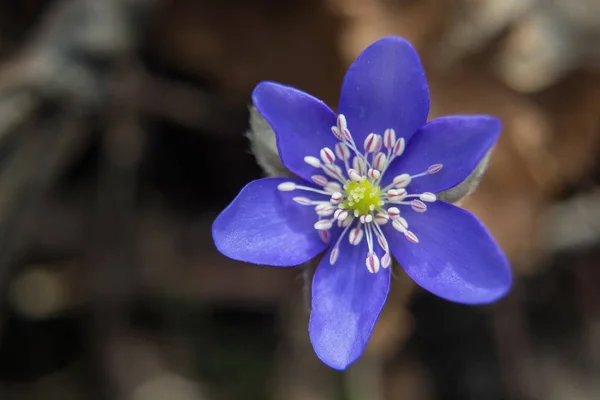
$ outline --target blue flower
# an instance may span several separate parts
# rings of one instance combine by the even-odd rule
[[[299,178],[264,178],[249,183],[213,223],[213,239],[219,251],[230,258],[251,263],[281,267],[295,266],[306,262],[327,250],[314,275],[312,286],[312,304],[309,328],[311,342],[319,358],[333,368],[344,369],[362,354],[388,295],[393,256],[417,284],[434,294],[451,301],[469,304],[489,303],[503,296],[511,286],[511,274],[506,258],[483,225],[469,212],[437,199],[436,194],[454,187],[466,179],[497,141],[501,127],[499,119],[488,116],[450,116],[427,121],[429,110],[428,86],[418,55],[408,42],[400,38],[388,37],[375,42],[365,50],[350,67],[343,81],[337,115],[321,101],[296,89],[270,82],[261,82],[253,92],[253,104],[274,130],[282,163]]]

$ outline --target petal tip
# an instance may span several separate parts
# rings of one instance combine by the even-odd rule
[[[368,47],[385,44],[392,45],[401,46],[411,50],[415,53],[417,52],[414,46],[406,39],[402,37],[390,35],[391,36],[385,36],[379,39],[374,42]]]
[[[212,238],[218,251],[228,258],[253,264],[280,267],[289,267],[299,265],[312,259],[324,250],[326,245],[313,230],[313,210],[296,205],[288,196],[287,200],[277,189],[278,185],[290,179],[272,178],[265,178],[249,182],[238,195],[215,219],[211,227]]]
[[[340,371],[344,371],[351,365],[358,360],[361,354],[352,356],[352,355],[341,352],[329,345],[323,343],[314,337],[312,333],[312,324],[309,323],[309,332],[310,340],[316,355],[319,360],[331,368]]]
[[[260,113],[259,105],[261,102],[261,96],[267,91],[268,91],[274,87],[281,85],[271,81],[260,81],[256,86],[253,91],[251,95],[252,101],[254,105]]]

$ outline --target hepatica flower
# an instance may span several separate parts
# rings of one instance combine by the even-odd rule
[[[337,115],[320,100],[293,88],[270,82],[261,82],[253,92],[253,104],[274,130],[281,162],[298,178],[264,178],[249,183],[213,223],[213,238],[220,252],[233,259],[257,264],[284,267],[300,265],[325,252],[315,273],[312,285],[312,304],[309,328],[310,338],[318,358],[333,368],[344,369],[362,354],[388,295],[393,257],[416,283],[433,294],[454,302],[473,304],[489,303],[503,296],[511,286],[511,275],[506,258],[481,223],[469,212],[437,199],[436,194],[454,187],[465,180],[492,148],[500,132],[500,121],[490,116],[450,116],[427,121],[429,110],[429,92],[420,60],[411,45],[401,38],[389,37],[375,42],[362,53],[348,70],[342,86]]]

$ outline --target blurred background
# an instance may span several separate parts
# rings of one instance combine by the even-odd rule
[[[580,400],[600,399],[600,171],[598,162],[600,129],[600,0],[1,0],[0,11],[0,399],[263,400],[452,400]],[[380,37],[393,34],[406,37],[419,49],[432,90],[432,116],[461,113],[487,113],[501,117],[505,127],[480,188],[462,204],[485,222],[511,259],[516,281],[510,296],[491,306],[469,307],[445,302],[415,287],[400,271],[365,356],[343,374],[323,366],[314,355],[307,338],[307,316],[303,294],[308,271],[251,266],[227,260],[215,251],[210,234],[211,221],[246,182],[264,175],[250,151],[248,139],[250,92],[259,81],[268,79],[296,86],[335,106],[344,71],[363,48]]]

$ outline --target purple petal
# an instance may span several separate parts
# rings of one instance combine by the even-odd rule
[[[233,201],[215,220],[212,227],[213,239],[218,250],[229,258],[250,263],[282,267],[298,265],[315,257],[326,248],[326,244],[322,242],[313,226],[318,219],[313,207],[301,205],[293,201],[292,197],[301,196],[311,198],[325,198],[325,196],[303,191],[281,192],[276,188],[280,183],[290,181],[299,184],[305,184],[299,179],[265,178],[254,181],[245,186]]]
[[[496,118],[488,116],[449,116],[436,119],[431,121],[415,134],[407,146],[404,154],[391,164],[383,180],[384,185],[390,182],[394,176],[404,173],[412,175],[427,171],[428,167],[434,164],[442,164],[443,168],[439,172],[414,179],[407,190],[411,193],[421,193],[425,191],[436,193],[452,188],[466,179],[496,142],[501,130],[501,122]]]
[[[398,137],[404,137],[407,142],[414,133],[425,124],[429,111],[429,92],[423,69],[417,53],[410,43],[399,37],[387,37],[374,43],[365,49],[348,69],[342,87],[338,112],[346,116],[348,127],[355,138],[357,145],[361,147],[366,136],[371,132],[383,135],[385,129],[394,128]]]
[[[328,147],[333,150],[337,140],[331,131],[331,127],[336,125],[336,116],[330,108],[323,102],[297,89],[271,82],[261,82],[255,89],[252,96],[253,102],[258,111],[266,120],[273,129],[276,135],[279,155],[284,165],[292,172],[308,181],[318,170],[307,164],[304,160],[305,155],[319,158],[320,150],[324,147]]]
[[[312,307],[309,326],[310,339],[318,357],[330,367],[341,370],[345,369],[361,355],[370,337],[378,317],[385,303],[388,294],[390,281],[390,270],[381,268],[376,274],[368,272],[365,262],[368,251],[365,238],[359,246],[350,245],[346,236],[342,241],[338,261],[330,266],[329,257],[331,251],[326,254],[318,267],[313,279],[312,292]]]
[[[480,221],[469,212],[444,202],[437,201],[428,205],[428,211],[419,214],[408,207],[402,207],[401,213],[408,222],[409,228],[418,238],[419,243],[414,244],[405,239],[403,235],[395,230],[388,223],[383,227],[392,253],[409,276],[418,284],[432,293],[450,301],[469,304],[488,303],[498,299],[508,291],[511,285],[511,271],[504,255]]]

